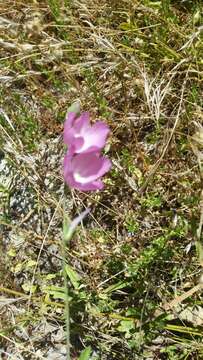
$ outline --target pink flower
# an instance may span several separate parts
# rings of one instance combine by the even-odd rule
[[[110,160],[105,157],[100,156],[99,152],[84,153],[73,156],[71,152],[69,152],[65,155],[64,162],[64,177],[66,181],[70,187],[84,191],[101,190],[104,185],[100,179],[104,174],[110,170],[111,164]]]
[[[64,143],[69,146],[69,151],[74,154],[87,153],[101,150],[105,145],[106,139],[109,132],[109,128],[106,124],[101,121],[96,122],[93,126],[90,125],[89,120],[89,113],[87,112],[82,113],[78,118],[76,112],[69,112],[66,120],[64,126],[64,133],[63,137],[64,139]]]

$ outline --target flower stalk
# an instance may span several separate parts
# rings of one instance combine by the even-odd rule
[[[70,316],[69,295],[69,287],[67,274],[66,269],[67,260],[66,259],[66,250],[69,245],[71,239],[76,229],[76,228],[79,224],[90,211],[90,208],[88,208],[70,222],[66,214],[65,209],[65,197],[64,195],[63,218],[63,231],[62,252],[62,259],[64,284],[65,292],[65,315],[66,337],[66,348],[67,360],[70,360]]]
[[[70,318],[69,299],[69,293],[68,280],[66,270],[66,248],[68,243],[67,232],[68,224],[68,220],[65,212],[64,210],[63,221],[63,230],[62,249],[62,265],[64,282],[65,296],[65,317],[66,337],[66,350],[67,360],[70,360]],[[65,205],[64,203],[64,207],[65,209]]]

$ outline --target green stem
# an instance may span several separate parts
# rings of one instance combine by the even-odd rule
[[[70,318],[69,299],[69,292],[67,275],[66,270],[66,248],[67,244],[66,237],[66,232],[68,224],[68,221],[65,214],[65,210],[64,208],[63,228],[63,232],[62,251],[62,255],[63,261],[62,259],[63,271],[64,282],[65,294],[65,314],[66,334],[66,344],[67,360],[69,360],[71,359],[70,354]]]

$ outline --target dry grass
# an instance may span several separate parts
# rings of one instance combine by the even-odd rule
[[[3,359],[64,359],[64,334],[63,301],[64,293],[61,269],[61,234],[63,187],[61,164],[64,151],[61,136],[66,109],[76,98],[80,100],[82,108],[91,112],[92,119],[102,118],[110,125],[112,133],[105,151],[112,159],[114,166],[106,181],[106,189],[97,195],[70,191],[67,198],[67,212],[73,217],[88,205],[92,208],[91,214],[72,241],[67,252],[68,262],[78,275],[76,284],[70,280],[71,300],[72,359],[77,359],[83,348],[91,345],[93,359],[133,359],[202,359],[202,297],[199,279],[202,269],[195,247],[200,219],[201,174],[198,167],[201,160],[191,146],[192,136],[196,130],[194,121],[202,124],[202,41],[202,11],[200,1],[116,1],[69,1],[49,0],[43,1],[9,1],[0,3],[1,56],[0,63],[0,172],[1,231],[0,284],[1,295],[0,306],[0,350]]]

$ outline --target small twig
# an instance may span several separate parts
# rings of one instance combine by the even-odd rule
[[[196,38],[200,35],[203,30],[203,25],[199,27],[197,31],[192,34],[189,39],[178,51],[181,51],[187,48],[192,45],[192,44],[195,39]]]
[[[177,306],[181,304],[182,302],[195,293],[203,289],[203,284],[201,283],[198,284],[189,290],[185,292],[181,295],[174,298],[172,301],[164,303],[161,307],[161,309],[157,309],[153,315],[153,318],[144,322],[144,324],[149,323],[149,321],[155,320],[157,318],[162,315],[167,311],[172,310]]]
[[[137,326],[144,325],[149,322],[164,314],[167,311],[171,310],[198,291],[203,289],[203,284],[200,283],[195,286],[186,292],[179,296],[175,297],[172,301],[164,303],[162,306],[162,309],[157,309],[154,314],[152,319],[148,320],[143,323],[133,317],[127,317],[121,316],[118,314],[108,314],[97,312],[93,313],[93,315],[101,317],[105,317],[120,320],[131,321],[135,321],[135,322]]]
[[[199,201],[200,211],[200,216],[199,225],[196,232],[196,247],[200,265],[203,267],[203,245],[201,237],[202,233],[203,221],[203,174],[202,165],[203,157],[202,150],[203,142],[202,138],[203,134],[203,127],[199,124],[194,121],[195,125],[197,126],[197,130],[195,134],[191,137],[191,142],[190,140],[191,147],[197,159],[197,162],[199,167],[199,171],[201,187],[200,202]]]
[[[163,305],[163,309],[166,311],[171,309],[178,305],[198,291],[203,289],[203,285],[200,283],[198,284],[189,290],[185,292],[181,295],[176,297],[171,301],[164,304]]]

